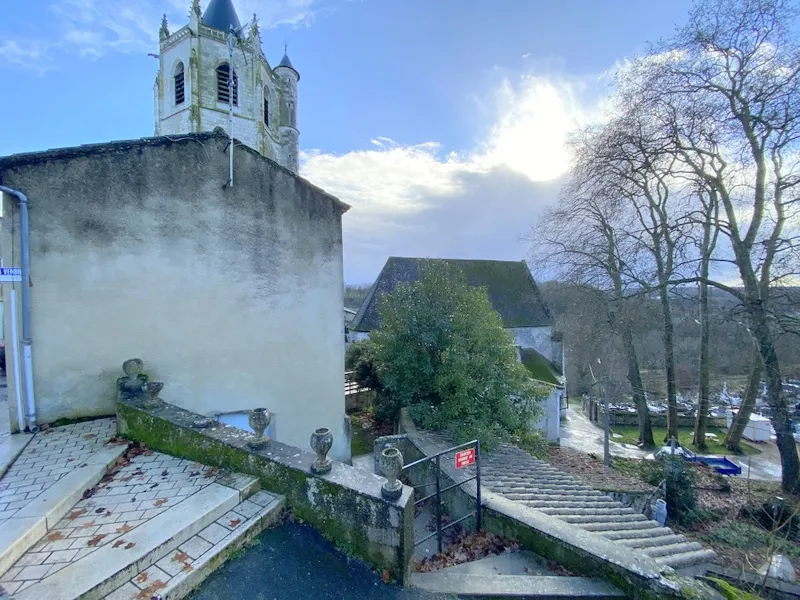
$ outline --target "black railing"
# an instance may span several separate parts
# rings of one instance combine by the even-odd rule
[[[436,535],[440,554],[443,550],[442,532],[474,516],[476,517],[476,526],[479,531],[482,527],[480,469],[480,440],[474,440],[463,444],[446,449],[434,455],[428,456],[403,466],[403,471],[407,471],[411,468],[430,461],[435,463],[435,481],[415,486],[415,489],[435,485],[435,492],[415,501],[415,507],[423,504],[433,498],[436,498],[436,531],[422,539],[414,542],[415,547]],[[477,485],[476,510],[442,527],[441,497],[443,493],[469,482],[475,480]],[[471,447],[475,447],[475,460],[476,474],[473,476],[441,489],[441,455]]]

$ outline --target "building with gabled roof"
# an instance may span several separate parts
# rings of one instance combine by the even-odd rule
[[[533,378],[552,387],[552,392],[545,403],[545,414],[537,424],[551,442],[558,440],[563,403],[566,399],[563,346],[561,334],[554,330],[555,321],[540,293],[528,266],[524,261],[442,259],[448,264],[460,270],[470,286],[486,288],[489,300],[502,319],[504,328],[513,335],[518,349],[518,356]],[[349,325],[349,341],[357,341],[369,338],[370,332],[380,327],[380,299],[385,294],[390,294],[399,283],[413,283],[420,278],[420,265],[428,261],[441,259],[402,257],[389,257],[354,318]]]

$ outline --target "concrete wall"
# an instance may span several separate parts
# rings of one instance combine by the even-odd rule
[[[563,349],[562,342],[552,341],[552,327],[527,327],[525,328],[511,328],[507,329],[515,338],[516,345],[526,348],[532,348],[556,365],[563,372]]]
[[[345,426],[341,215],[347,206],[253,151],[237,146],[234,187],[222,189],[229,177],[225,137],[201,134],[172,143],[164,138],[53,152],[43,161],[39,155],[0,159],[0,181],[25,192],[30,199],[33,360],[39,421],[115,413],[115,382],[124,359],[142,357],[151,380],[165,381],[162,398],[198,413],[245,410],[264,405],[275,415],[278,440],[307,448],[311,430],[324,426],[331,428],[338,441],[331,454],[342,461],[350,458]],[[6,266],[19,266],[19,211],[9,196],[4,196],[4,212],[15,227],[6,227],[2,253]]]

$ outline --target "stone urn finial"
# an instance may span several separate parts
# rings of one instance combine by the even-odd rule
[[[143,387],[147,395],[144,404],[145,408],[155,408],[160,406],[164,402],[159,397],[160,392],[164,386],[164,382],[146,382]]]
[[[384,498],[391,500],[397,500],[402,495],[403,485],[397,478],[402,470],[404,464],[402,455],[399,449],[390,446],[383,450],[380,457],[380,467],[387,480],[382,486],[381,491]]]
[[[330,472],[332,465],[332,460],[326,456],[331,449],[333,441],[333,437],[329,428],[318,428],[312,433],[310,443],[312,449],[318,456],[312,464],[311,469],[315,474],[322,474]]]
[[[124,376],[117,378],[117,394],[118,400],[132,400],[140,398],[145,395],[145,386],[148,380],[147,375],[143,374],[144,365],[142,360],[138,358],[134,358],[126,360],[122,364]]]
[[[254,408],[248,416],[248,423],[254,432],[254,436],[248,442],[248,446],[253,449],[260,449],[266,446],[269,441],[269,437],[264,435],[264,432],[271,422],[271,416],[266,408]]]

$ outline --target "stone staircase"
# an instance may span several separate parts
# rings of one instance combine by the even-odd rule
[[[630,508],[625,507],[605,494],[582,484],[575,478],[513,446],[505,445],[492,452],[481,456],[481,480],[483,486],[498,494],[561,520],[579,527],[649,556],[659,563],[688,574],[701,574],[716,555],[713,551],[674,532]]]

